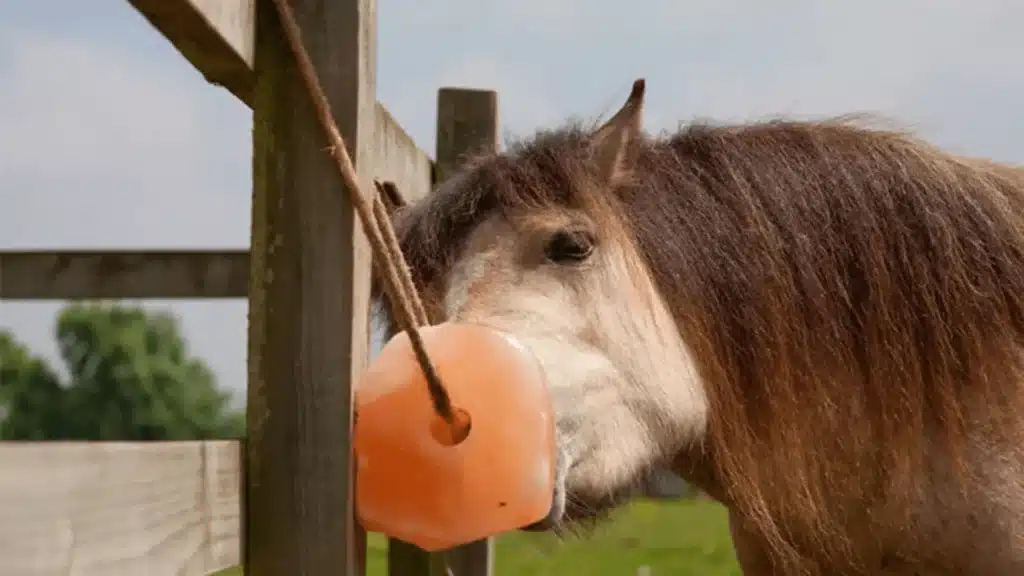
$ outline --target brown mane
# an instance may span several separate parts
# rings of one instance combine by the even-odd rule
[[[706,447],[726,496],[781,553],[812,547],[825,558],[850,557],[854,526],[881,530],[921,504],[920,479],[940,473],[927,468],[926,456],[940,454],[963,479],[970,472],[964,449],[980,428],[988,438],[1020,432],[1006,423],[1020,407],[1024,372],[1019,358],[1024,339],[1024,176],[1015,168],[955,157],[903,134],[858,128],[842,122],[777,122],[736,126],[693,125],[665,138],[645,140],[637,151],[633,182],[616,193],[617,213],[634,233],[636,243],[695,356],[712,404]],[[459,179],[397,217],[397,230],[417,283],[431,298],[473,226],[492,211],[534,205],[582,205],[586,187],[585,130],[574,127],[536,137],[499,156],[477,159]]]

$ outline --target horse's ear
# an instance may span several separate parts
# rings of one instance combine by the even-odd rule
[[[592,137],[592,146],[595,153],[600,177],[604,183],[614,184],[628,174],[632,167],[634,144],[642,136],[643,104],[645,89],[645,81],[642,77],[634,82],[629,97],[621,109],[603,125],[596,130]]]
[[[375,187],[389,217],[393,216],[396,211],[406,206],[407,202],[395,183],[391,181],[382,181],[374,180]]]

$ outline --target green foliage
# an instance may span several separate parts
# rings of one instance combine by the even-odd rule
[[[189,355],[175,318],[167,314],[150,312],[141,308],[107,304],[73,304],[61,311],[56,328],[57,345],[70,378],[65,383],[45,362],[29,353],[11,334],[0,332],[0,440],[185,440],[239,437],[244,432],[243,416],[229,409],[230,395],[217,389],[213,373],[201,361]]]
[[[570,575],[603,576],[633,576],[641,566],[649,566],[651,576],[667,575],[682,576],[741,576],[733,551],[724,507],[707,500],[681,500],[677,501],[638,501],[620,511],[589,534],[561,541],[550,535],[519,533],[509,533],[498,538],[496,547],[495,576],[557,576]],[[377,534],[371,534],[368,540],[368,576],[386,576],[386,541]],[[238,568],[223,572],[218,576],[243,576]]]
[[[50,435],[62,436],[66,434],[63,405],[64,393],[58,377],[42,359],[34,356],[8,333],[0,330],[0,439],[44,440]]]

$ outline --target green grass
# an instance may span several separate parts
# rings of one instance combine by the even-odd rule
[[[671,502],[637,502],[624,509],[582,537],[559,540],[552,535],[513,533],[501,536],[497,539],[495,569],[496,576],[562,576],[569,574],[596,576],[633,576],[640,566],[650,566],[650,575],[740,576],[730,541],[725,508],[706,500],[682,500]],[[372,533],[368,545],[368,576],[386,576],[386,544],[383,537]],[[229,570],[218,576],[241,576],[241,570]]]

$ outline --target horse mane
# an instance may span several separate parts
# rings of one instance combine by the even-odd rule
[[[640,143],[632,180],[614,193],[618,208],[605,215],[624,220],[663,298],[674,314],[706,384],[711,408],[705,447],[728,498],[780,554],[792,553],[796,542],[829,557],[851,556],[852,526],[880,526],[919,504],[921,483],[935,472],[928,462],[938,456],[963,478],[970,474],[967,448],[981,433],[991,442],[1014,427],[1024,377],[1024,173],[1017,168],[950,155],[904,133],[860,128],[845,121],[772,121],[732,126],[694,125]],[[587,165],[581,150],[586,131],[579,125],[531,138],[505,154],[476,160],[458,179],[399,215],[396,228],[418,285],[429,288],[442,278],[474,225],[492,211],[522,205],[580,205]]]
[[[478,154],[465,157],[461,171],[438,187],[424,199],[396,210],[393,215],[395,231],[415,283],[420,290],[430,293],[440,289],[437,285],[447,274],[469,236],[478,224],[496,211],[503,212],[527,208],[579,206],[583,200],[580,190],[580,179],[588,167],[583,156],[584,145],[591,128],[582,121],[574,121],[556,130],[541,130],[527,139],[507,141],[505,155]],[[383,296],[383,286],[374,279],[372,295],[384,318],[390,322],[390,303]]]
[[[650,174],[623,199],[637,239],[661,292],[681,322],[682,334],[693,348],[710,396],[709,449],[721,482],[745,516],[780,549],[797,540],[829,557],[846,555],[855,535],[843,532],[850,526],[883,527],[880,523],[913,524],[913,519],[890,516],[913,511],[920,501],[917,490],[932,474],[927,457],[941,456],[962,479],[967,472],[966,445],[981,425],[994,437],[1019,405],[1019,391],[1024,381],[1020,357],[1024,333],[1024,176],[1019,170],[952,156],[903,133],[864,129],[839,121],[808,123],[778,121],[734,127],[691,126],[641,155],[637,171]]]

